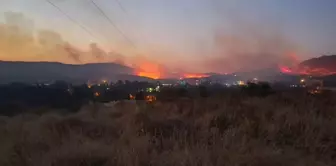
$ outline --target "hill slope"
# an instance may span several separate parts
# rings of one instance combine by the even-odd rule
[[[326,56],[322,56],[317,58],[313,58],[302,62],[300,65],[302,67],[306,66],[310,68],[322,68],[326,69],[330,71],[336,72],[336,55],[330,55]]]
[[[128,79],[132,80],[137,79],[137,76],[132,76],[133,72],[132,68],[117,64],[113,63],[99,63],[79,65],[73,65],[51,62],[14,62],[0,61],[0,83],[19,82],[31,82],[42,81],[59,80],[63,80],[73,82],[84,82],[88,80],[107,79],[111,80],[124,79]],[[148,79],[146,78],[139,78],[140,79]]]

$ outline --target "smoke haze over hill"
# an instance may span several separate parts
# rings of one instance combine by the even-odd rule
[[[222,73],[236,72],[258,70],[265,68],[274,67],[280,64],[285,65],[292,65],[293,61],[293,56],[290,54],[300,55],[302,48],[295,43],[275,25],[263,25],[240,19],[235,18],[235,20],[232,19],[232,26],[226,29],[222,28],[214,33],[214,48],[210,55],[203,59],[201,63],[203,66],[211,71]],[[229,29],[233,29],[239,33],[228,30]]]
[[[131,67],[135,70],[135,75],[156,78],[164,78],[191,75],[201,75],[193,72],[204,73],[208,72],[225,73],[252,71],[276,67],[279,65],[289,66],[298,65],[305,48],[295,42],[283,32],[281,28],[274,24],[260,24],[235,17],[230,19],[231,23],[230,26],[225,26],[213,31],[213,44],[211,48],[206,44],[194,49],[200,53],[197,53],[191,58],[187,60],[180,58],[172,51],[169,57],[171,62],[176,61],[176,66],[169,62],[165,63],[165,60],[158,61],[162,55],[158,51],[155,58],[150,55],[145,55],[127,56],[120,52],[112,50],[108,51],[102,48],[96,43],[92,43],[85,49],[76,47],[64,39],[62,35],[56,32],[49,30],[36,28],[33,20],[26,17],[21,13],[9,12],[4,13],[5,23],[0,23],[0,59],[6,61],[42,61],[68,63],[72,64],[101,63],[111,62]],[[198,54],[203,54],[203,56],[198,56]],[[174,68],[180,70],[171,70]]]
[[[26,17],[21,13],[9,12],[4,13],[5,19],[5,23],[0,24],[0,60],[21,61],[51,61],[76,64],[80,63],[105,62],[114,62],[123,63],[124,59],[123,55],[113,52],[107,52],[99,47],[95,42],[91,44],[88,50],[84,50],[77,48],[67,41],[59,33],[49,30],[34,28],[34,21]]]

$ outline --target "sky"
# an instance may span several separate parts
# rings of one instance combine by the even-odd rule
[[[105,49],[116,51],[126,56],[140,55],[177,68],[194,69],[198,66],[201,71],[222,70],[217,68],[212,70],[211,66],[216,66],[212,61],[221,62],[217,58],[236,56],[237,51],[241,56],[242,52],[236,49],[242,50],[252,45],[241,41],[243,37],[239,36],[239,42],[233,47],[227,47],[231,42],[224,42],[225,46],[217,43],[216,38],[220,34],[227,36],[235,35],[234,40],[238,41],[236,36],[240,34],[247,34],[256,33],[250,39],[266,44],[270,39],[265,40],[264,32],[280,36],[285,43],[294,43],[293,48],[300,50],[299,57],[305,59],[326,54],[336,54],[336,0],[330,0],[119,0],[120,6],[117,0],[95,0],[113,22],[117,29],[106,20],[92,4],[89,0],[51,0],[71,17],[90,31],[94,35],[91,35],[75,24],[44,0],[0,0],[0,12],[12,11],[21,13],[34,20],[36,29],[48,29],[53,30],[61,34],[63,38],[80,48],[85,48],[90,42],[95,42]],[[196,66],[201,63],[209,60],[209,65]],[[231,62],[232,58],[224,59]],[[223,49],[227,52],[215,50]],[[120,30],[126,37],[121,35]],[[229,52],[224,49],[233,50]],[[133,45],[128,40],[132,41]]]

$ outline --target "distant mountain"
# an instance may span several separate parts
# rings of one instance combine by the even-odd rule
[[[304,66],[311,68],[322,68],[327,69],[327,70],[336,72],[336,55],[327,55],[316,58],[313,58],[302,62],[301,64],[300,62],[300,67],[306,67]]]
[[[0,61],[0,83],[19,82],[28,82],[30,83],[38,81],[42,81],[63,80],[71,82],[76,82],[81,83],[85,82],[89,80],[97,80],[101,79],[116,80],[120,79],[125,80],[129,79],[130,80],[151,80],[148,78],[144,78],[132,75],[134,70],[132,68],[117,64],[113,63],[96,63],[80,65],[74,65],[66,64],[51,62],[16,62]]]

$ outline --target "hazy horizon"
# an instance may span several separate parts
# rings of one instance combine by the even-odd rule
[[[334,10],[336,6],[336,1],[330,0],[285,0],[281,1],[271,0],[241,0],[237,1],[231,0],[224,1],[214,0],[209,1],[201,0],[173,0],[169,1],[159,0],[119,0],[120,4],[116,1],[99,0],[95,1],[119,29],[125,34],[126,38],[114,27],[109,22],[89,0],[50,0],[89,31],[91,35],[70,20],[54,7],[44,0],[14,0],[10,1],[0,2],[0,13],[10,12],[22,13],[26,18],[33,20],[34,24],[29,28],[34,29],[35,35],[43,29],[57,32],[52,37],[60,37],[62,43],[69,43],[79,49],[80,55],[63,55],[64,51],[46,53],[44,48],[43,53],[29,47],[24,53],[17,53],[13,50],[18,50],[17,44],[1,41],[2,47],[14,47],[0,53],[0,60],[25,61],[55,61],[70,64],[104,62],[124,62],[130,66],[151,62],[158,64],[155,68],[168,68],[176,70],[187,70],[199,72],[222,72],[243,70],[250,70],[279,63],[288,63],[287,54],[295,53],[300,60],[336,53],[336,14]],[[106,51],[113,51],[113,57],[97,60],[98,56],[94,57],[86,51],[99,51],[99,47]],[[10,16],[6,18],[1,15],[0,22],[8,24],[10,20],[15,19]],[[90,43],[97,43],[98,47],[88,47]],[[55,38],[48,38],[49,43],[56,42]],[[133,46],[127,39],[131,40]]]

